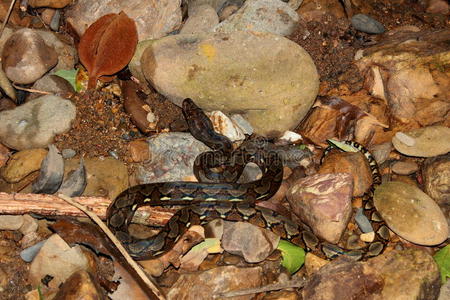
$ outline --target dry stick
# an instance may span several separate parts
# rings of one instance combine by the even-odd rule
[[[296,279],[285,282],[267,285],[259,288],[251,288],[228,292],[215,294],[213,298],[226,297],[232,297],[246,295],[250,294],[254,294],[289,288],[297,288],[302,287],[304,286],[306,281],[302,279]]]
[[[81,210],[93,220],[105,233],[108,237],[115,245],[120,252],[124,257],[129,264],[136,272],[140,276],[142,280],[159,299],[165,300],[165,298],[161,291],[158,288],[143,271],[140,267],[130,256],[126,250],[113,234],[97,215],[93,213],[87,208],[75,201],[71,198],[63,194],[59,194],[58,197]]]
[[[52,93],[45,91],[38,90],[34,89],[25,88],[18,86],[14,84],[13,85],[16,89],[26,91],[32,93],[37,93],[47,95],[52,94]]]
[[[8,21],[13,8],[15,4],[16,0],[12,0],[6,16],[3,23],[2,27],[0,31],[0,39],[2,35]]]

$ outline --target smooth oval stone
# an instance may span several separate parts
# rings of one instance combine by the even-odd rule
[[[429,126],[427,127],[419,128],[406,133],[410,137],[415,138],[415,142],[411,147],[401,140],[396,137],[392,138],[392,142],[396,150],[403,154],[411,156],[422,157],[431,157],[443,154],[445,154],[450,151],[450,128],[443,126]]]
[[[402,182],[394,182],[382,183],[375,191],[374,198],[374,203],[377,210],[391,230],[403,238],[413,243],[429,246],[440,244],[448,238],[449,230],[445,216],[433,199],[416,187]]]
[[[366,15],[362,14],[356,14],[351,18],[351,22],[354,27],[358,30],[366,33],[373,34],[380,34],[384,32],[385,32],[385,27],[381,23],[370,17]]]
[[[225,113],[242,113],[252,126],[257,134],[275,136],[292,129],[300,122],[312,106],[318,92],[319,78],[314,62],[306,51],[297,44],[283,37],[269,33],[239,31],[230,33],[205,33],[168,36],[148,44],[140,60],[143,74],[156,90],[180,106],[184,98],[192,98],[203,110],[219,110]]]

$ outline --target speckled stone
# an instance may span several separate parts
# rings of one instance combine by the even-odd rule
[[[375,207],[391,230],[403,238],[416,244],[429,246],[439,244],[447,239],[449,232],[447,221],[443,213],[434,200],[415,186],[401,182],[394,182],[384,183],[375,189],[374,200]]]

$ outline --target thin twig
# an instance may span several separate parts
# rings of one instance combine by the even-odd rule
[[[297,288],[302,287],[304,286],[306,281],[303,279],[295,279],[285,282],[272,284],[257,288],[252,288],[239,290],[228,292],[215,294],[213,298],[230,297],[241,296],[246,295],[272,291],[276,290],[280,290],[288,288]]]
[[[32,93],[37,93],[47,95],[52,94],[52,93],[45,91],[38,90],[34,89],[25,88],[18,86],[14,84],[13,85],[16,89],[26,91]]]
[[[71,198],[63,194],[59,194],[58,197],[81,210],[93,220],[105,233],[108,237],[115,245],[120,252],[124,257],[129,264],[136,272],[141,278],[144,283],[151,289],[158,299],[164,300],[165,298],[161,291],[158,288],[152,281],[143,271],[140,267],[130,256],[126,250],[113,234],[97,215],[93,213],[87,208],[75,201]]]
[[[2,37],[3,33],[4,30],[8,21],[13,8],[15,4],[16,0],[12,0],[9,8],[4,20],[2,27],[0,31],[0,38]]]

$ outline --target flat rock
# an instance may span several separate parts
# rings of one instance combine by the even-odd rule
[[[294,213],[301,218],[303,222],[310,226],[314,234],[335,245],[340,239],[349,221],[352,211],[351,203],[353,186],[352,175],[345,173],[337,173],[335,174],[318,174],[297,180],[288,191],[286,195],[289,203],[292,208]]]
[[[430,246],[439,244],[447,239],[449,232],[449,228],[445,216],[435,201],[417,187],[401,182],[394,182],[384,183],[376,188],[374,196],[374,203],[377,210],[390,229],[403,238],[413,243],[421,245]]]
[[[190,133],[163,133],[148,139],[149,151],[152,159],[147,163],[139,167],[137,171],[137,180],[140,184],[144,183],[170,181],[187,180],[194,180],[193,169],[194,160],[200,153],[211,150],[206,145],[195,139]]]
[[[104,0],[92,2],[91,0],[79,0],[65,11],[65,17],[67,22],[74,28],[77,33],[81,36],[87,28],[99,18],[106,14],[117,13],[124,11],[129,17],[135,21],[138,33],[139,40],[154,39],[162,37],[173,31],[180,26],[182,18],[180,4],[181,0],[131,0],[127,1],[117,0]]]
[[[108,197],[109,199],[113,199],[121,192],[129,187],[127,167],[120,161],[110,157],[102,159],[98,158],[84,158],[84,164],[86,169],[87,185],[82,195],[83,196],[93,196]],[[64,172],[66,179],[69,172],[76,170],[79,166],[79,159],[70,159],[65,161]]]
[[[44,244],[30,266],[29,279],[34,286],[41,284],[41,280],[48,275],[52,276],[53,279],[49,282],[48,287],[57,288],[61,284],[75,272],[82,269],[87,270],[89,266],[88,260],[79,245],[77,245],[71,248],[63,239],[56,234],[53,234]]]
[[[277,247],[280,237],[270,231],[245,222],[225,222],[223,230],[222,243],[222,247],[228,252],[243,257],[248,263],[257,263],[262,261],[274,251]]]
[[[75,118],[76,112],[76,107],[71,101],[57,96],[47,95],[35,99],[11,110],[0,112],[0,118],[2,121],[0,124],[0,141],[7,146],[13,149],[19,150],[35,148],[43,148],[51,143],[55,135],[63,133],[69,130],[72,122]]]
[[[40,169],[42,161],[46,156],[48,151],[45,149],[28,149],[17,152],[13,154],[5,167],[2,171],[2,176],[7,182],[12,183],[17,183],[31,173]]]
[[[23,216],[19,215],[0,215],[0,230],[16,230],[20,229],[24,222],[24,220]]]
[[[216,11],[212,6],[208,5],[201,5],[190,11],[189,16],[179,34],[190,34],[204,32],[209,32],[213,31],[214,27],[219,23],[219,18]]]
[[[262,33],[238,31],[230,33],[210,33],[169,36],[148,44],[141,58],[142,73],[155,89],[179,106],[184,98],[191,97],[203,110],[219,110],[225,113],[241,112],[253,127],[257,134],[274,136],[294,128],[308,112],[318,92],[318,76],[316,68],[309,54],[297,44],[285,38],[268,33]]]
[[[393,137],[392,142],[396,150],[405,155],[421,157],[431,157],[443,154],[445,154],[450,151],[450,128],[443,126],[428,126],[404,133],[409,137],[413,139],[413,143],[409,143],[402,139],[395,136]]]
[[[206,271],[202,271],[184,274],[182,274],[167,293],[167,299],[182,299],[186,300],[211,299],[213,294],[232,291],[234,290],[260,287],[262,283],[262,267],[240,268],[233,266],[222,266]],[[244,296],[240,296],[239,299],[246,300],[252,299],[254,295],[248,295]]]
[[[25,28],[17,31],[7,40],[2,50],[2,66],[7,77],[12,81],[21,84],[28,84],[32,83],[38,79],[58,63],[58,56],[55,50],[46,44],[41,36],[33,30]]]
[[[225,32],[227,33],[240,30],[247,31],[268,32],[284,36],[291,34],[295,29],[299,20],[298,14],[286,3],[281,1],[265,0],[247,0],[244,4],[238,11],[216,26],[215,31],[218,32]]]
[[[418,164],[412,161],[397,161],[399,162],[395,162],[392,166],[392,171],[397,174],[402,175],[410,175],[414,173],[419,169]]]

